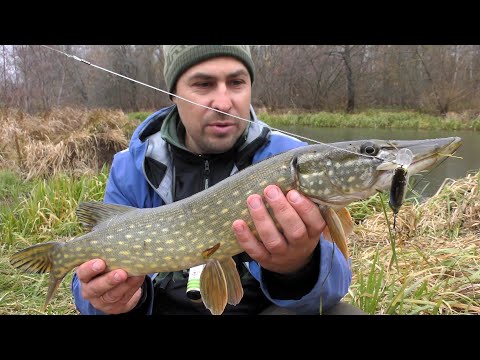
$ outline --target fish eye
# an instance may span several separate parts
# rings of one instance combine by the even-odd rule
[[[379,148],[375,143],[371,142],[366,142],[362,144],[360,148],[361,153],[363,153],[367,155],[374,156],[378,154],[379,150]]]

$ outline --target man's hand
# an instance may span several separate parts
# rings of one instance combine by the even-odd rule
[[[247,200],[249,211],[256,229],[252,232],[244,220],[235,220],[232,226],[239,243],[246,252],[264,268],[273,272],[284,274],[296,272],[305,266],[311,258],[313,251],[319,242],[320,236],[326,225],[317,205],[307,198],[294,190],[289,191],[286,197],[276,185],[269,185],[264,190],[264,195],[282,230],[277,228],[264,203],[261,196],[257,194],[250,195]]]
[[[136,306],[141,297],[141,286],[145,280],[145,276],[140,276],[128,277],[126,271],[119,269],[105,272],[106,266],[105,262],[100,259],[95,259],[84,263],[77,268],[76,273],[81,285],[81,293],[82,297],[90,302],[93,307],[108,314],[118,314],[128,312]]]

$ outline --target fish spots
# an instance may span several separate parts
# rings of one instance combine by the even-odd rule
[[[329,170],[328,173],[329,176],[333,176],[334,173],[333,170]]]
[[[163,258],[165,261],[171,261],[172,259],[172,257],[171,256],[167,256]]]
[[[202,225],[206,222],[203,220],[201,220],[197,222],[198,225]]]
[[[248,214],[248,209],[245,209],[241,211],[241,215],[244,216]]]
[[[132,235],[128,234],[127,235],[126,233],[125,238],[128,239],[132,238]]]
[[[238,197],[236,196],[240,195],[240,192],[237,190],[233,192],[232,195],[234,197]]]
[[[262,187],[267,185],[268,183],[268,181],[264,180],[258,184],[260,185],[258,186],[262,186]]]
[[[338,169],[342,166],[339,162],[338,162],[334,164],[334,167]]]
[[[105,248],[104,251],[107,252],[111,252],[114,250],[111,248]]]
[[[212,228],[211,230],[210,228],[206,233],[206,235],[211,235],[213,232]]]
[[[107,234],[106,239],[112,239],[113,237],[113,235],[108,235]]]
[[[230,210],[227,208],[225,208],[221,210],[221,214],[225,214]]]
[[[130,252],[128,251],[123,250],[125,251],[120,251],[119,254],[127,256],[131,255],[130,254]]]
[[[144,239],[144,243],[151,243],[152,241],[152,239],[148,238],[146,239]]]
[[[192,235],[192,233],[191,232],[187,232],[185,235],[188,237]]]
[[[151,224],[147,224],[146,226],[145,224],[145,228],[150,228],[153,226]]]
[[[193,243],[194,243],[198,241],[198,238],[195,238],[190,241]]]
[[[169,244],[171,244],[175,242],[172,240],[168,240],[164,243]]]
[[[76,251],[78,252],[82,250],[82,247],[78,246],[75,248],[75,252]]]
[[[161,229],[162,232],[165,233],[169,231],[168,228],[169,227]]]
[[[348,184],[349,183],[353,182],[356,178],[355,176],[350,176],[347,180]]]
[[[242,202],[242,200],[238,200],[235,204],[235,206],[239,206]]]
[[[121,241],[118,241],[118,244],[121,245],[125,245],[125,242]]]
[[[182,247],[178,248],[178,251],[185,251],[186,249],[186,247],[184,246],[180,246]]]
[[[155,231],[151,232],[151,235],[156,235],[157,233],[158,232]]]
[[[161,247],[159,247],[155,249],[157,250],[155,251],[161,252],[165,249]]]
[[[136,244],[138,245],[133,245],[133,248],[136,249],[141,249],[142,247],[143,246]]]
[[[219,205],[223,203],[223,199],[221,199],[217,201],[216,204]]]
[[[98,244],[98,241],[94,240],[92,240],[91,239],[90,244]]]
[[[145,254],[144,255],[148,257],[150,257],[154,256],[154,253],[152,252],[145,252]]]

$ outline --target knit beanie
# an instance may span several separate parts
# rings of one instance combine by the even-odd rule
[[[243,62],[249,72],[253,84],[254,76],[254,65],[251,56],[249,45],[164,45],[163,49],[165,61],[164,66],[164,76],[168,91],[172,92],[179,77],[187,70],[194,65],[211,58],[223,56],[231,56]]]

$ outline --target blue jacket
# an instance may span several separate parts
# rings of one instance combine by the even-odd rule
[[[141,208],[157,207],[172,202],[171,186],[172,182],[171,169],[171,159],[166,143],[159,134],[159,125],[173,107],[169,107],[160,110],[151,115],[137,127],[132,137],[129,148],[118,153],[114,157],[107,183],[104,203],[120,204]],[[265,295],[273,304],[290,309],[299,314],[319,314],[321,305],[324,311],[340,301],[346,294],[350,285],[352,275],[348,264],[341,252],[334,243],[324,240],[321,236],[320,241],[320,264],[318,280],[312,291],[298,300],[279,300],[271,297],[262,279],[262,269],[255,261],[250,261],[248,268],[253,277],[258,280]],[[254,154],[253,164],[271,156],[290,149],[306,145],[305,143],[276,131],[272,131],[266,143]],[[77,309],[82,314],[104,314],[81,297],[80,283],[75,273],[71,287]],[[145,162],[147,156],[166,166],[167,170],[163,179],[157,187],[146,177]],[[253,141],[260,133],[264,123],[257,119],[252,107],[251,113],[256,123],[251,122],[246,143]],[[150,274],[146,279],[145,290],[148,295],[146,300],[148,304],[146,314],[151,314],[153,306],[153,284],[151,279],[156,274]],[[145,132],[152,135],[145,136]]]

